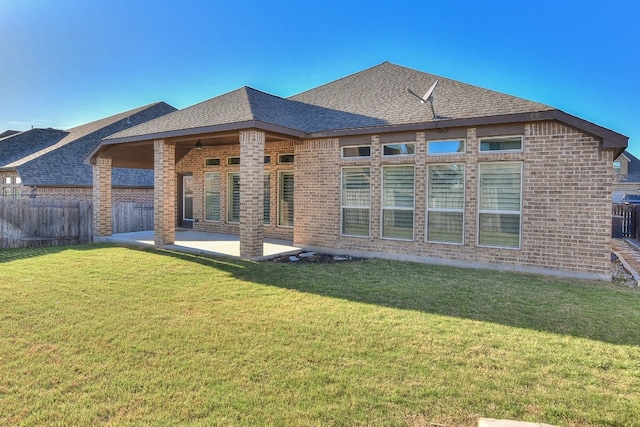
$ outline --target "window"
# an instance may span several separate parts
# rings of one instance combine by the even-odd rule
[[[227,217],[227,221],[231,223],[240,223],[240,175],[238,172],[228,173],[228,190]]]
[[[21,177],[17,176],[14,179],[14,183],[17,184],[21,184]]]
[[[6,176],[5,178],[4,176],[4,183],[7,184],[11,184],[12,182],[11,178],[10,176]]]
[[[292,154],[282,154],[278,156],[278,163],[281,164],[287,164],[294,163],[294,155]]]
[[[278,194],[278,225],[292,227],[294,224],[294,171],[282,171],[279,173]]]
[[[485,163],[479,165],[479,198],[478,245],[485,246],[516,248],[520,248],[521,220],[522,173],[522,163]]]
[[[465,152],[465,140],[442,140],[440,141],[428,141],[427,145],[428,155],[451,154],[460,154]]]
[[[264,157],[264,161],[263,159],[264,164],[270,164],[271,160],[271,156],[267,156],[269,155],[265,156]]]
[[[205,166],[219,166],[220,164],[220,158],[206,158],[205,161]]]
[[[342,168],[342,234],[352,236],[361,236],[368,237],[370,234],[370,168],[366,167],[359,168]]]
[[[205,221],[220,221],[220,173],[205,173]]]
[[[505,137],[496,137],[480,138],[480,152],[497,151],[522,151],[522,136],[509,136]]]
[[[16,198],[20,198],[21,196],[21,189],[19,188],[15,188],[14,191],[14,195]]]
[[[395,166],[393,167],[383,167],[382,221],[382,237],[396,239],[413,240],[414,192],[414,166]]]
[[[613,164],[613,173],[616,174],[621,174],[621,162],[619,161],[614,161]]]
[[[371,153],[371,146],[348,146],[342,148],[342,157],[345,158],[370,157]]]
[[[270,201],[270,174],[265,172],[264,176],[264,180],[263,184],[264,190],[263,215],[263,221],[265,225],[270,225],[270,207],[271,209]]]
[[[227,164],[230,165],[239,165],[240,163],[240,157],[228,157],[227,160]]]
[[[4,197],[11,197],[12,195],[12,189],[10,188],[5,188],[4,187],[3,192]]]
[[[391,144],[383,144],[383,156],[410,156],[415,155],[415,143],[395,143]]]
[[[464,216],[465,176],[463,164],[448,164],[446,165],[430,165],[428,169],[427,208],[427,231],[426,240],[432,242],[463,244]]]

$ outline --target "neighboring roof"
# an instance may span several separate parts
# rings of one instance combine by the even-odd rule
[[[15,134],[0,140],[0,168],[7,168],[14,169],[13,163],[18,162],[25,157],[46,149],[59,142],[69,133],[62,130],[49,128],[45,129],[37,128]]]
[[[20,131],[11,130],[7,130],[1,133],[0,134],[0,139],[2,139],[6,137],[11,136],[11,135],[19,133]]]
[[[48,130],[50,137],[40,144],[36,138],[43,130],[33,130],[24,132],[0,141],[0,151],[5,158],[2,146],[8,145],[14,153],[10,158],[0,160],[0,166],[17,169],[24,185],[43,186],[93,186],[92,166],[84,164],[83,158],[100,140],[114,133],[169,113],[175,111],[175,108],[163,102],[157,102],[64,131]],[[153,185],[153,175],[149,170],[143,170],[113,168],[113,186],[149,187]],[[15,154],[21,151],[20,155]]]
[[[633,155],[628,151],[624,151],[623,155],[628,159],[628,166],[627,175],[621,178],[620,182],[640,182],[640,159],[639,159]]]
[[[602,138],[604,147],[618,148],[627,146],[627,137],[565,113],[550,106],[385,62],[376,66],[285,99],[246,87],[222,95],[110,136],[103,141],[103,145],[252,128],[257,128],[299,138],[331,137],[352,134],[379,133],[402,130],[415,130],[440,127],[471,126],[544,120],[559,120]],[[437,79],[439,83],[433,94],[434,117],[429,104],[421,104],[407,89],[423,94]],[[94,155],[100,148],[96,147],[89,155]]]

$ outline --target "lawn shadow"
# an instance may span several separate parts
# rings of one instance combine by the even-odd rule
[[[237,279],[262,285],[294,290],[310,294],[360,303],[433,314],[600,341],[613,344],[639,346],[640,340],[640,292],[601,282],[569,279],[501,271],[472,269],[375,259],[316,264],[312,263],[278,263],[271,261],[249,261],[236,258],[187,253],[157,248],[115,244],[134,250],[149,252],[224,271]],[[89,251],[114,244],[91,244],[87,245],[21,250],[0,250],[0,263],[70,250]]]

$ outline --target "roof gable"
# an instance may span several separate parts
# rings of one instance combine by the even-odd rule
[[[18,171],[25,185],[56,186],[91,186],[93,182],[91,166],[84,164],[83,160],[85,155],[103,138],[113,133],[176,110],[175,108],[163,102],[159,102],[138,108],[70,129],[62,139],[51,145],[30,155],[22,157],[19,161],[12,163]],[[113,186],[153,186],[152,175],[147,171],[130,170],[114,168],[113,177]]]
[[[438,76],[385,62],[376,66],[288,98],[289,99],[334,110],[356,114],[377,119],[391,125],[429,122],[434,120],[471,118],[554,110],[553,107]],[[421,94],[425,92],[437,79],[438,84],[433,94],[433,106],[437,117],[434,118],[430,108],[415,98],[407,89],[409,88]]]

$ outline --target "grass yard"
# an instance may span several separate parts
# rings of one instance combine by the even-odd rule
[[[501,272],[461,269],[377,260],[330,264],[297,264],[259,263],[105,245],[0,251],[0,425],[134,425],[433,426],[476,426],[478,417],[506,418],[570,426],[640,426],[640,292],[605,283],[569,280]]]

